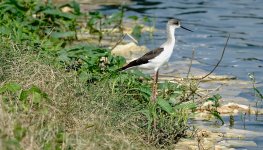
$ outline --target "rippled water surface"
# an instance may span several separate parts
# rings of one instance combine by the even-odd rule
[[[225,74],[237,76],[240,79],[248,80],[247,73],[255,72],[258,81],[263,81],[263,0],[222,0],[218,1],[212,0],[135,0],[133,4],[127,7],[127,15],[149,16],[156,19],[156,28],[161,30],[165,28],[166,21],[170,18],[178,18],[182,20],[182,24],[195,31],[192,33],[180,29],[176,30],[177,40],[176,50],[170,61],[174,61],[191,57],[192,49],[196,49],[196,58],[201,64],[195,66],[210,71],[214,63],[215,65],[219,58],[228,34],[231,36],[224,59],[220,66],[216,71],[217,74]],[[159,46],[166,38],[163,32],[156,32],[153,40],[148,42],[143,41],[148,47],[153,48]],[[107,6],[103,10],[109,13],[111,7]]]

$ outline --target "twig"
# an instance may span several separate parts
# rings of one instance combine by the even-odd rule
[[[230,36],[231,35],[229,35],[224,46],[222,54],[220,58],[220,59],[215,66],[209,73],[202,77],[196,80],[200,80],[198,81],[197,82],[198,85],[201,81],[202,80],[207,77],[215,71],[215,70],[218,66],[222,60],[227,46]],[[185,99],[181,101],[177,104],[180,104],[189,100],[190,97],[196,94],[199,96],[199,97],[203,97],[197,93],[196,92],[196,90],[191,90],[191,92],[184,98]],[[194,56],[194,49],[193,49],[191,61],[187,75],[187,79],[189,79],[189,78],[189,74],[191,69],[192,63]],[[190,80],[194,80],[192,79],[190,79]]]
[[[138,44],[138,42],[133,36],[128,33],[125,34],[131,39],[131,40],[137,44]]]
[[[44,38],[44,41],[43,39],[40,45],[42,45],[45,41],[52,33],[55,28],[54,26]]]
[[[128,35],[128,37],[132,39],[137,45],[138,43],[138,41],[133,37],[129,34],[127,33],[125,33],[117,42],[111,49],[112,50],[118,45],[122,42],[126,35]]]
[[[225,51],[226,47],[227,47],[230,36],[230,34],[229,34],[225,44],[224,47],[223,51],[221,55],[220,59],[213,69],[207,74],[200,79],[201,80],[202,80],[207,77],[215,71],[215,70],[219,65],[223,58]]]
[[[126,34],[122,35],[122,36],[117,42],[111,49],[112,50],[118,45],[121,43],[124,38],[125,38]]]
[[[194,57],[195,53],[195,49],[193,47],[192,54],[192,55],[189,67],[187,74],[187,78],[188,80],[189,76],[191,70],[192,64]]]
[[[46,36],[47,39],[51,34],[55,28],[54,26]]]

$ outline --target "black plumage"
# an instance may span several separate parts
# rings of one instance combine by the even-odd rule
[[[119,71],[124,70],[131,67],[137,66],[148,63],[149,61],[150,60],[156,57],[162,52],[163,52],[164,48],[157,48],[147,53],[141,57],[137,59],[132,61],[118,70],[121,70]]]

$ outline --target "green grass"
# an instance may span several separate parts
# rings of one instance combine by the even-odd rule
[[[151,93],[151,78],[139,71],[117,72],[115,70],[124,64],[124,58],[112,56],[109,50],[96,45],[86,44],[72,45],[72,41],[76,40],[74,34],[78,25],[76,20],[86,15],[79,12],[79,4],[72,2],[67,5],[75,9],[73,13],[65,13],[60,11],[60,7],[53,6],[50,2],[46,4],[29,0],[23,1],[2,0],[0,6],[0,18],[0,33],[1,37],[0,44],[0,82],[0,146],[4,149],[146,149],[171,148],[181,138],[185,136],[185,131],[190,127],[187,123],[189,116],[197,105],[193,102],[198,86],[193,81],[177,84],[169,82],[159,83],[159,95],[157,103],[152,103],[150,99]],[[87,23],[94,31],[96,27],[97,18],[91,15]],[[107,22],[111,26],[124,18],[115,18],[111,23]],[[116,13],[115,17],[123,17],[123,14]]]
[[[156,145],[151,142],[159,131],[153,131],[152,135],[148,137],[147,132],[147,121],[140,111],[146,109],[148,102],[143,100],[143,95],[139,95],[136,90],[126,95],[122,93],[127,91],[119,89],[112,90],[112,84],[107,81],[101,81],[87,87],[86,83],[80,82],[76,72],[65,73],[65,69],[60,69],[50,65],[53,61],[46,58],[42,58],[30,51],[24,51],[24,45],[9,46],[4,49],[5,54],[1,55],[4,59],[3,68],[2,81],[1,86],[2,88],[11,83],[16,83],[21,87],[12,91],[6,90],[0,93],[1,109],[0,121],[1,119],[0,139],[2,146],[7,149],[67,149],[71,147],[75,149],[155,149]],[[47,98],[42,97],[36,102],[32,93],[25,99],[21,101],[21,93],[33,87],[34,86],[38,87],[41,91],[47,95]],[[125,74],[123,78],[131,77]]]
[[[4,69],[5,74],[2,77],[1,87],[7,83],[18,83],[22,87],[16,91],[6,91],[2,93],[0,98],[1,102],[0,128],[0,143],[7,149],[63,149],[73,148],[74,149],[119,149],[144,148],[151,147],[139,135],[138,126],[129,123],[134,123],[139,115],[134,115],[133,113],[139,102],[132,99],[126,99],[120,96],[120,92],[112,93],[107,84],[101,82],[87,88],[85,83],[80,82],[75,73],[67,73],[63,70],[47,65],[49,60],[47,59],[38,58],[34,53],[21,51],[23,46],[16,49],[10,47],[3,51],[13,54],[6,59],[5,58]],[[33,85],[39,88],[43,92],[49,95],[47,99],[43,98],[38,102],[38,106],[35,106],[33,94],[26,99],[24,104],[20,98],[21,92],[31,88]],[[1,56],[7,56],[7,54]]]

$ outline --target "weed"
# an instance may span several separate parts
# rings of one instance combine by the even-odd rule
[[[106,73],[113,72],[119,68],[119,67],[125,63],[124,58],[120,57],[114,57],[111,55],[109,50],[101,48],[91,45],[80,45],[72,47],[61,49],[58,53],[58,57],[59,61],[67,66],[67,70],[69,71],[72,69],[77,71],[82,82],[83,81],[87,81],[87,83],[92,83],[96,81],[100,80],[105,77]]]
[[[213,107],[209,109],[210,112],[213,116],[221,121],[222,125],[224,124],[224,121],[220,115],[220,114],[217,110],[217,109],[220,105],[219,100],[222,98],[221,95],[218,94],[214,95],[206,100],[209,101],[213,102],[213,106],[212,104]]]
[[[120,11],[117,11],[117,12],[110,15],[109,16],[105,15],[98,11],[90,12],[88,16],[87,27],[89,31],[89,33],[93,34],[98,35],[98,41],[100,45],[102,39],[107,35],[111,33],[115,29],[117,29],[119,33],[123,34],[123,25],[124,11],[124,7],[120,7]]]
[[[235,123],[234,117],[235,116],[231,115],[229,117],[229,123],[231,125],[229,125],[231,129],[233,127]]]
[[[53,4],[49,2],[45,4],[43,4],[39,1],[25,0],[27,1],[18,0],[20,1],[6,0],[1,3],[0,11],[1,9],[0,18],[4,18],[1,22],[2,25],[8,24],[10,20],[20,23],[23,30],[20,29],[19,31],[22,31],[23,34],[28,35],[33,34],[31,33],[36,33],[41,36],[46,36],[52,30],[51,37],[58,38],[68,38],[75,37],[76,23],[76,18],[80,15],[78,3],[72,2],[70,6],[74,9],[74,13],[65,13],[61,11],[59,7],[54,6]],[[8,35],[12,33],[6,32],[4,34]],[[3,26],[4,29],[9,27]],[[14,25],[19,25],[18,23]],[[9,29],[5,31],[10,31]]]
[[[252,83],[253,89],[255,93],[255,97],[260,98],[258,99],[262,101],[263,99],[263,95],[256,86],[255,84],[256,80],[254,74],[255,73],[251,73],[250,72],[249,77]]]
[[[133,20],[134,24],[135,24],[132,29],[132,35],[137,39],[141,38],[143,32],[142,31],[143,27],[146,25],[151,26],[149,27],[154,27],[154,23],[153,20],[146,16],[142,17],[144,18],[140,18],[137,16],[129,16],[128,18],[132,20]],[[149,33],[150,38],[152,38],[153,34],[153,29],[152,31],[148,31]]]
[[[254,74],[255,73],[249,73],[248,75],[251,81],[254,93],[254,95],[256,99],[256,108],[259,108],[261,106],[262,108],[263,96],[262,92],[260,92],[260,91],[256,86],[256,80]],[[258,111],[257,109],[256,112],[256,118],[257,120]]]

